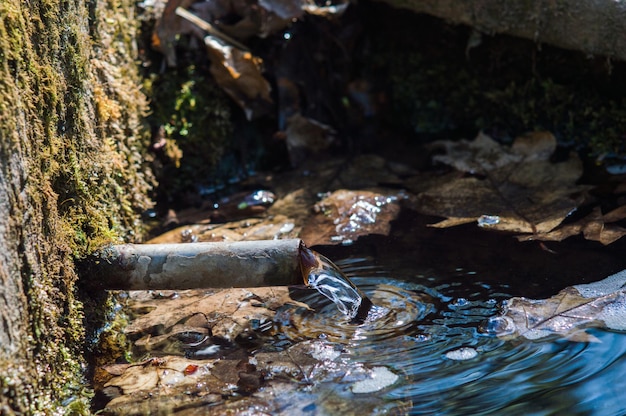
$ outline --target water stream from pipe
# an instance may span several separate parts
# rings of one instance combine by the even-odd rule
[[[299,251],[300,259],[300,265],[303,277],[304,283],[308,286],[316,290],[325,297],[333,302],[339,311],[340,311],[355,323],[362,322],[368,317],[372,304],[369,298],[351,282],[339,268],[327,258],[320,254],[308,248],[301,242]]]

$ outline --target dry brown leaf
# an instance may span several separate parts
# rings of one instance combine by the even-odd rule
[[[390,403],[383,395],[373,395],[373,400],[361,400],[355,403],[352,395],[337,395],[333,390],[337,380],[350,376],[353,392],[362,384],[376,377],[382,370],[396,377],[392,382],[400,378],[385,367],[369,368],[362,363],[343,356],[334,345],[317,339],[298,343],[286,349],[278,351],[261,351],[253,353],[254,360],[249,358],[249,351],[234,358],[229,357],[216,359],[196,360],[173,356],[164,356],[129,365],[107,382],[104,391],[115,389],[115,398],[109,402],[104,410],[106,414],[171,414],[175,413],[219,415],[230,414],[250,414],[250,409],[254,409],[254,414],[303,414],[310,403],[316,403],[316,408],[326,413],[336,413],[337,406],[353,409],[362,414],[373,414],[382,403]],[[377,391],[390,385],[381,383]],[[397,406],[403,406],[406,412],[406,405],[401,402]]]
[[[626,218],[626,205],[623,205],[607,213],[602,216],[602,220],[606,223],[610,223],[622,220]]]
[[[594,340],[588,335],[584,335],[580,330],[590,327],[601,327],[616,330],[626,330],[626,270],[594,283],[577,285],[566,288],[554,296],[543,300],[534,300],[521,297],[514,297],[506,302],[504,316],[492,318],[489,324],[494,328],[500,328],[499,335],[506,337],[522,336],[528,339],[538,339],[554,334],[565,336],[578,341],[587,341]]]
[[[245,112],[248,120],[273,110],[273,102],[271,96],[271,87],[268,81],[262,76],[262,60],[249,52],[240,50],[212,36],[208,36],[204,38],[211,63],[210,71],[220,87],[226,91]]]
[[[364,235],[375,234],[388,235],[391,226],[390,222],[395,219],[400,210],[396,195],[365,191],[337,190],[315,205],[316,215],[310,218],[301,233],[301,237],[308,246],[327,244],[347,244]]]
[[[165,334],[165,338],[176,335],[182,324],[195,328],[198,333],[210,328],[213,335],[231,341],[249,327],[250,320],[264,321],[273,319],[275,309],[285,304],[309,307],[290,298],[288,287],[264,287],[246,289],[226,289],[215,292],[203,290],[180,291],[177,298],[145,299],[131,300],[129,306],[137,312],[149,311],[135,319],[124,329],[127,334],[149,336],[153,338]],[[151,340],[147,338],[142,341],[144,345],[151,345],[162,342],[161,338]],[[196,321],[191,326],[189,321],[195,317]]]
[[[626,234],[626,229],[617,225],[611,224],[609,222],[620,220],[622,215],[626,210],[621,207],[603,216],[597,206],[589,215],[573,223],[564,225],[550,232],[531,235],[523,235],[517,237],[519,241],[539,240],[542,241],[561,241],[569,237],[581,234],[588,240],[600,242],[604,245],[608,245],[618,240]]]
[[[449,176],[449,180],[432,187],[417,195],[417,209],[424,214],[448,217],[447,221],[434,225],[441,227],[456,225],[476,220],[481,227],[497,230],[537,234],[546,233],[558,226],[583,200],[583,194],[589,187],[575,184],[582,173],[582,163],[573,153],[567,161],[551,164],[549,158],[556,145],[554,137],[547,132],[518,137],[511,148],[503,147],[482,133],[474,142],[439,142],[448,150],[449,154],[435,156],[435,160],[452,165],[461,171],[480,175],[467,177]]]
[[[300,229],[295,220],[280,214],[276,214],[262,218],[252,218],[220,224],[195,224],[179,227],[162,234],[148,241],[149,244],[179,243],[202,242],[217,242],[285,239],[297,237]]]

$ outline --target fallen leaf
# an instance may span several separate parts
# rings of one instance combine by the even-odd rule
[[[267,113],[273,109],[273,102],[271,96],[271,87],[268,81],[262,76],[262,60],[247,51],[243,51],[237,48],[227,44],[223,41],[212,36],[205,36],[204,41],[212,64],[210,68],[211,73],[220,87],[225,90],[238,105],[243,108],[249,120]]]
[[[622,216],[625,211],[625,207],[621,207],[604,215],[601,214],[599,207],[596,207],[590,214],[579,220],[573,223],[564,225],[552,231],[546,233],[535,235],[523,235],[517,237],[519,241],[541,240],[542,241],[561,241],[574,235],[583,234],[584,238],[591,241],[597,241],[604,245],[608,245],[618,240],[626,234],[626,229],[620,226],[609,223],[621,220]]]
[[[392,193],[386,194],[368,191],[337,190],[316,204],[314,208],[316,215],[312,216],[301,232],[301,237],[308,246],[327,244],[349,244],[361,236],[372,234],[388,235],[391,227],[390,222],[395,219],[400,210],[398,203],[398,196]]]
[[[626,205],[623,205],[611,211],[610,211],[602,216],[602,220],[606,223],[610,223],[622,220],[626,218]]]
[[[597,282],[568,287],[548,299],[534,300],[521,297],[515,297],[506,301],[504,314],[490,319],[486,326],[488,332],[492,331],[498,335],[507,338],[520,336],[529,339],[537,339],[556,334],[578,341],[595,341],[590,335],[583,332],[585,328],[598,327],[624,331],[626,327],[626,269]]]
[[[396,382],[402,377],[385,367],[369,367],[349,357],[342,357],[342,349],[328,342],[317,340],[307,340],[277,351],[245,351],[236,358],[225,358],[197,360],[173,356],[163,356],[127,366],[107,382],[103,392],[114,389],[116,394],[103,411],[108,414],[146,414],[197,413],[212,415],[235,414],[250,414],[250,409],[254,409],[254,414],[298,414],[307,413],[304,409],[312,402],[325,414],[336,412],[338,407],[354,409],[363,414],[373,414],[382,404],[389,405],[389,400],[382,395],[373,395],[371,400],[354,401],[352,397],[337,394],[332,390],[338,379],[351,383],[356,393],[379,391]],[[397,406],[407,410],[407,405],[400,401]]]
[[[575,184],[582,173],[582,163],[575,154],[571,154],[568,160],[558,163],[551,163],[549,159],[556,145],[554,137],[547,132],[519,137],[510,148],[501,145],[481,133],[474,142],[438,142],[449,153],[435,156],[434,160],[451,165],[472,176],[448,176],[447,180],[429,188],[419,194],[416,200],[417,210],[424,214],[445,217],[449,219],[432,226],[445,227],[476,221],[483,228],[520,233],[530,233],[535,236],[552,231],[584,200],[584,194],[590,187]]]
[[[295,238],[297,237],[301,227],[296,225],[296,220],[279,214],[274,215],[269,215],[263,218],[250,218],[243,220],[229,222],[221,224],[195,224],[179,227],[162,234],[148,241],[149,244],[180,243],[201,242],[218,242],[252,240],[266,240]]]
[[[181,333],[195,332],[199,334],[208,334],[208,328],[213,336],[232,341],[249,327],[251,320],[262,321],[272,321],[274,314],[274,310],[285,304],[290,304],[307,307],[306,305],[291,299],[287,287],[263,287],[246,289],[226,289],[218,291],[192,290],[179,292],[177,298],[146,299],[130,297],[129,307],[139,315],[125,328],[125,333],[138,337],[143,335],[141,345],[153,348],[169,338],[176,340],[176,336]]]

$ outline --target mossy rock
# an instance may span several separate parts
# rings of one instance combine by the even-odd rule
[[[136,239],[141,233],[140,212],[152,205],[147,195],[154,182],[146,161],[149,135],[141,119],[147,110],[147,101],[140,89],[139,77],[133,59],[135,52],[134,2],[125,0],[101,2],[42,0],[25,3],[18,0],[0,2],[0,199],[0,242],[2,246],[0,311],[5,319],[0,331],[0,414],[89,413],[89,391],[84,386],[83,329],[83,306],[76,294],[77,277],[73,262],[104,243]]]

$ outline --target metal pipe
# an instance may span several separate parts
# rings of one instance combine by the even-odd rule
[[[299,263],[301,239],[288,239],[276,240],[174,244],[128,244],[107,246],[89,258],[80,265],[82,280],[86,287],[97,289],[139,290],[178,290],[198,288],[254,287],[303,284],[302,275]]]

